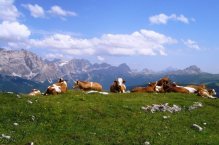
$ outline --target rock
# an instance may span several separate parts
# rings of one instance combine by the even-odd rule
[[[145,145],[150,145],[150,142],[149,141],[145,141],[144,144]]]
[[[34,103],[33,102],[29,100],[27,102],[30,104]]]
[[[7,140],[11,139],[11,136],[10,136],[3,134],[2,133],[1,138],[9,139]]]
[[[171,113],[177,112],[181,111],[181,107],[178,106],[174,104],[172,107],[167,104],[169,103],[164,103],[166,104],[154,104],[151,106],[141,107],[142,110],[147,111],[151,111],[151,113],[158,112],[166,112],[167,111]]]
[[[163,119],[167,119],[171,117],[170,116],[163,116]]]
[[[204,130],[203,129],[203,128],[196,124],[193,124],[192,127],[197,130],[200,131]]]
[[[200,102],[194,102],[192,106],[189,107],[189,111],[199,108],[203,107],[202,103]]]

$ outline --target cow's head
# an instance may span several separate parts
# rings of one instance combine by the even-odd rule
[[[75,89],[79,88],[79,81],[77,80],[76,82],[75,80],[72,88]]]
[[[60,78],[58,82],[64,82],[64,79],[62,78]]]
[[[157,83],[158,86],[162,86],[166,85],[170,83],[170,79],[168,77],[164,77],[160,79]]]
[[[125,83],[126,81],[121,78],[118,78],[118,79],[114,81],[114,84],[116,91],[121,92],[125,92],[126,88]]]
[[[217,94],[216,93],[215,89],[208,89],[209,94],[213,96]]]

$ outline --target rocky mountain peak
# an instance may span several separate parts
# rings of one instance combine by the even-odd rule
[[[195,65],[192,65],[188,67],[183,70],[184,71],[186,72],[184,73],[195,74],[201,73],[201,69]]]
[[[123,63],[118,66],[118,67],[121,71],[122,72],[131,72],[131,70],[129,66],[125,63]]]

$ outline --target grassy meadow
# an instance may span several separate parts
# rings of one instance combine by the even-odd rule
[[[101,95],[103,94],[87,94],[83,92],[70,90],[65,94],[54,96],[43,96],[31,97],[23,95],[19,97],[15,94],[0,93],[0,145],[23,145],[32,142],[36,145],[94,145],[144,145],[148,141],[152,145],[219,145],[219,99],[209,99],[190,94],[166,93],[167,94],[141,93],[117,94]],[[152,113],[143,111],[141,108],[143,106],[162,103],[168,103],[171,105],[175,104],[182,107],[182,111],[177,113],[161,112]],[[189,111],[187,108],[195,102],[201,102],[204,107]],[[195,123],[203,127],[203,131],[198,131],[190,126]],[[162,116],[170,116],[166,120]]]

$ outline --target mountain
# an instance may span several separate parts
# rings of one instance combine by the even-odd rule
[[[51,81],[55,81],[59,78],[62,77],[69,81],[71,86],[74,80],[82,80],[97,81],[103,84],[105,80],[108,80],[106,86],[110,85],[115,78],[121,76],[128,76],[131,74],[131,70],[128,65],[124,63],[118,66],[112,66],[106,63],[97,64],[99,63],[91,64],[88,60],[82,59],[73,59],[69,61],[63,61],[59,59],[56,59],[52,61],[44,60],[35,54],[26,50],[7,50],[1,49],[0,52],[1,57],[0,60],[0,74],[7,76],[15,77],[19,77],[23,79],[30,80],[36,82],[40,82],[42,83],[48,80]]]
[[[21,86],[28,85],[27,89],[21,91],[24,92],[33,88],[37,88],[42,87],[45,91],[45,88],[50,84],[47,82],[55,82],[61,77],[68,81],[69,87],[70,89],[73,84],[74,80],[79,80],[96,81],[102,84],[104,89],[108,90],[115,78],[120,77],[125,78],[127,87],[131,89],[131,86],[142,85],[146,85],[150,82],[156,81],[164,76],[168,76],[172,80],[178,83],[184,84],[193,83],[207,83],[213,86],[218,86],[215,83],[219,82],[219,75],[214,75],[206,73],[201,71],[201,69],[194,65],[188,67],[184,69],[177,69],[169,67],[165,70],[161,72],[155,72],[152,70],[146,68],[141,71],[135,71],[131,70],[129,66],[124,63],[117,66],[113,66],[109,64],[105,63],[96,63],[92,64],[90,61],[83,59],[73,59],[68,61],[64,61],[60,59],[48,60],[44,60],[35,54],[29,51],[25,50],[10,50],[0,49],[0,72],[1,76],[5,76],[0,78],[1,83],[0,90],[7,90],[6,87],[8,88],[12,87],[13,88],[19,87],[19,82]],[[18,81],[14,81],[15,78]]]
[[[24,93],[28,93],[34,88],[36,88],[42,91],[43,92],[44,92],[49,84],[50,83],[46,82],[42,83],[29,80],[21,78],[16,76],[12,76],[2,75],[0,73],[0,92],[9,92]]]

